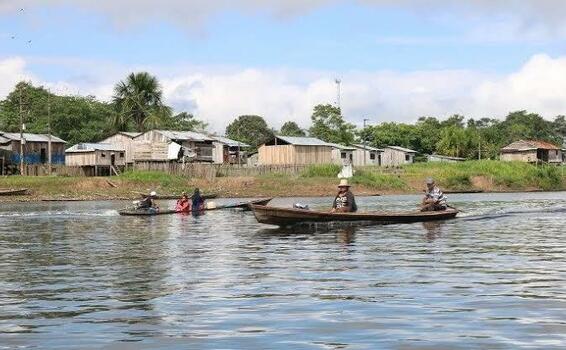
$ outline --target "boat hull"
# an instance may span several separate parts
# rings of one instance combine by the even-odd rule
[[[23,195],[27,195],[28,193],[28,189],[20,189],[16,190],[0,190],[0,196],[12,196]]]
[[[157,211],[143,210],[137,209],[128,209],[120,210],[119,214],[123,216],[155,216],[160,215],[181,214],[185,214],[196,213],[206,211],[228,209],[247,209],[254,205],[260,206],[264,206],[272,200],[272,198],[266,198],[252,201],[244,202],[240,202],[232,204],[223,205],[212,208],[205,208],[200,210],[192,211],[161,210]]]
[[[353,213],[336,213],[295,209],[251,205],[253,212],[258,222],[265,224],[281,226],[291,226],[299,224],[318,223],[344,222],[348,223],[363,222],[378,224],[391,224],[410,223],[430,221],[446,220],[455,218],[458,213],[457,210],[451,209],[443,211],[427,212],[375,212]]]

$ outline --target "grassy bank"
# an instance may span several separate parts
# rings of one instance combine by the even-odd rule
[[[211,180],[179,177],[158,172],[127,172],[117,177],[103,178],[63,177],[5,177],[0,180],[0,188],[6,189],[27,188],[31,190],[33,196],[21,197],[0,197],[1,201],[12,200],[68,199],[128,199],[137,198],[140,192],[155,190],[162,194],[177,194],[198,187],[205,193],[215,193],[224,197],[302,196],[327,196],[335,193],[340,167],[335,165],[310,166],[299,175],[273,174],[251,177],[222,177]],[[457,191],[481,190],[486,192],[495,191],[517,191],[560,190],[566,189],[564,167],[539,167],[522,163],[509,163],[494,161],[471,161],[462,163],[421,163],[409,165],[398,169],[368,168],[357,169],[351,181],[357,194],[362,195],[405,193],[421,193],[423,186],[423,180],[427,177],[434,177],[444,190]]]

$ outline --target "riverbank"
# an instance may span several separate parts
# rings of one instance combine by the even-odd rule
[[[155,172],[129,172],[116,177],[23,177],[17,176],[5,177],[0,180],[0,189],[14,189],[27,188],[31,193],[26,196],[0,197],[0,201],[79,200],[126,200],[139,198],[139,193],[154,190],[163,195],[176,195],[197,187],[204,193],[214,193],[222,197],[227,197],[330,196],[335,194],[339,167],[331,165],[313,166],[298,175],[273,174],[251,177],[218,177],[214,179],[187,178]],[[357,170],[355,176],[350,180],[357,195],[395,194],[413,194],[422,193],[423,181],[426,177],[434,177],[443,189],[450,192],[488,192],[553,191],[566,190],[566,180],[563,167],[535,166],[529,164],[493,161],[472,161],[460,163],[421,163],[409,165],[398,169],[365,168]]]

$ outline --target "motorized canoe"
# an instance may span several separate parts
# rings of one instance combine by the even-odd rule
[[[272,198],[265,198],[251,201],[247,201],[227,204],[209,208],[205,208],[201,210],[188,211],[164,210],[155,211],[144,209],[127,209],[119,210],[119,214],[123,216],[154,216],[158,215],[181,214],[185,214],[196,213],[206,211],[218,210],[225,209],[242,209],[251,208],[252,205],[264,206],[272,200]]]
[[[172,200],[179,199],[181,195],[159,195],[154,199],[161,200]],[[201,197],[206,200],[210,199],[214,199],[218,197],[218,194],[210,193],[212,194],[202,194]],[[139,192],[137,193],[143,198],[147,197],[147,193],[143,193]]]
[[[9,196],[24,195],[28,194],[28,189],[10,189],[8,190],[4,189],[0,189],[0,196]]]
[[[452,219],[458,214],[458,210],[454,209],[449,209],[444,211],[426,212],[369,212],[347,213],[337,213],[289,208],[283,208],[253,205],[251,207],[258,222],[266,224],[281,226],[289,226],[308,223],[353,222],[364,222],[380,224],[393,224],[432,221]]]

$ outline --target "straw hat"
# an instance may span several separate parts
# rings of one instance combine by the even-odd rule
[[[426,183],[427,185],[431,185],[435,184],[435,182],[433,178],[430,177],[426,179]]]
[[[157,195],[158,194],[154,191],[153,190],[150,194],[151,197],[156,197]]]
[[[339,184],[338,187],[350,187],[349,183],[348,185],[348,180],[346,179],[341,179]]]

